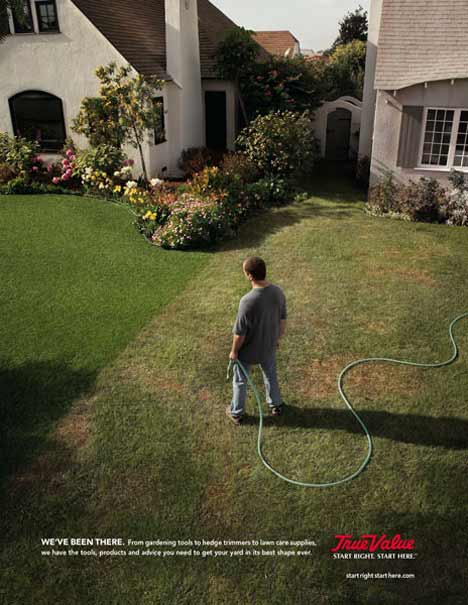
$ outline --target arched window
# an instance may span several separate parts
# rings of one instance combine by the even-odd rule
[[[39,142],[42,151],[56,152],[62,149],[66,138],[62,104],[61,99],[48,93],[37,91],[25,91],[10,98],[9,102],[14,133],[29,140],[35,140]]]

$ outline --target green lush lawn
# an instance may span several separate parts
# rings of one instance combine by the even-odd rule
[[[468,308],[468,230],[379,219],[363,214],[362,196],[343,181],[311,184],[311,199],[252,219],[242,230],[240,238],[211,255],[166,253],[150,248],[137,236],[124,212],[91,200],[30,198],[0,199],[2,266],[2,338],[7,389],[13,390],[15,405],[7,407],[6,420],[10,422],[8,464],[9,470],[22,448],[29,462],[12,476],[3,502],[6,546],[0,562],[5,578],[1,585],[7,603],[263,604],[356,603],[463,603],[466,548],[466,515],[468,348],[467,322],[456,328],[462,358],[449,368],[428,371],[375,365],[356,369],[347,381],[347,390],[374,437],[375,452],[368,470],[353,482],[330,490],[306,490],[285,484],[266,471],[256,456],[257,415],[252,400],[249,409],[252,420],[242,427],[231,426],[223,414],[230,390],[224,379],[231,327],[238,300],[248,287],[239,268],[244,257],[252,252],[264,256],[271,268],[271,279],[284,287],[289,300],[290,328],[278,360],[288,412],[280,419],[266,422],[265,453],[277,469],[295,478],[313,481],[333,480],[355,470],[366,451],[366,439],[335,393],[335,378],[347,361],[376,354],[435,362],[449,357],[448,320]],[[40,558],[40,538],[45,536],[100,536],[139,539],[314,539],[319,543],[311,558],[249,557],[227,559],[85,558]],[[417,561],[335,561],[328,552],[337,533],[401,533],[416,540]],[[347,571],[386,571],[417,574],[415,580],[395,581],[346,581]]]

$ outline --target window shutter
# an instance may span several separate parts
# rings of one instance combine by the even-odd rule
[[[411,168],[416,166],[419,160],[418,156],[423,126],[423,112],[424,108],[421,106],[404,106],[403,111],[398,150],[397,166],[405,168]]]

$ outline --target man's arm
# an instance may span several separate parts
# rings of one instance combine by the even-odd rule
[[[287,321],[286,319],[282,319],[280,322],[280,327],[279,336],[277,344],[278,347],[280,342],[280,341],[283,336],[284,336],[286,331]]]
[[[238,354],[240,349],[244,343],[245,339],[245,336],[242,336],[235,334],[233,335],[233,339],[232,348],[229,357],[233,361],[238,359]]]

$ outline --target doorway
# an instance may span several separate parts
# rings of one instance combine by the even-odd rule
[[[332,161],[349,161],[349,155],[351,128],[351,113],[348,109],[339,108],[328,114],[326,136],[326,159]]]
[[[227,146],[227,100],[225,91],[205,91],[205,107],[206,129],[206,145],[209,149],[226,150]]]

